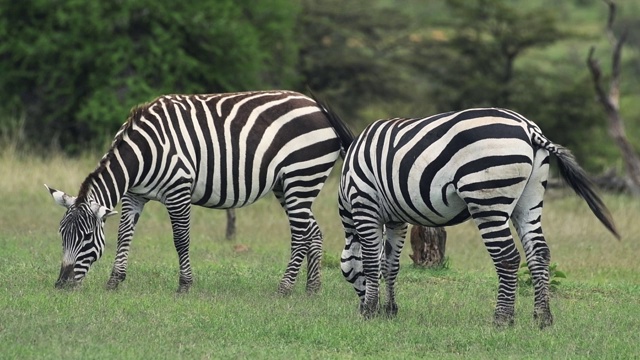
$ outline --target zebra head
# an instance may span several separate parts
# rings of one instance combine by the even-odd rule
[[[50,188],[45,185],[56,202],[67,209],[60,223],[59,232],[62,238],[63,252],[63,257],[59,276],[55,284],[56,288],[78,285],[87,273],[92,263],[100,258],[104,250],[104,223],[107,217],[116,214],[116,211],[111,210],[91,200],[84,202],[76,202],[76,198],[56,189]]]

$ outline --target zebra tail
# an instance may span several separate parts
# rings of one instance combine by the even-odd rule
[[[312,89],[307,88],[308,91],[313,99],[318,105],[331,124],[339,138],[341,145],[341,157],[344,159],[346,152],[353,141],[354,141],[355,137],[353,133],[346,123],[333,111],[327,103],[320,100],[311,90]]]
[[[584,170],[578,163],[573,154],[567,149],[559,145],[551,143],[549,140],[545,139],[544,143],[538,143],[556,156],[560,174],[563,179],[575,191],[577,195],[584,199],[594,214],[607,229],[620,241],[620,235],[617,230],[612,217],[609,211],[596,192],[595,187]]]

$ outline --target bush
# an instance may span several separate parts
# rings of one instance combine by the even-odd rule
[[[530,290],[533,286],[533,279],[529,270],[527,266],[526,262],[522,262],[520,266],[520,270],[518,272],[518,284],[521,291],[526,291]],[[549,267],[549,287],[550,291],[556,291],[561,284],[561,279],[566,278],[565,273],[557,269],[558,263],[552,263]]]
[[[287,0],[275,0],[254,4],[247,1],[222,0],[206,2],[204,7],[185,2],[164,0],[125,0],[101,2],[78,0],[58,1],[42,0],[0,1],[0,73],[0,94],[5,100],[0,110],[5,113],[25,113],[25,130],[31,141],[45,146],[58,141],[63,149],[74,151],[99,136],[113,134],[125,119],[131,107],[165,93],[203,93],[244,90],[280,86],[287,87],[295,78],[281,69],[291,68],[296,60],[296,51],[290,51],[296,10]]]

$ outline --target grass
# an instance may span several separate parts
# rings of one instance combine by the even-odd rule
[[[60,239],[56,231],[63,209],[54,204],[42,183],[75,194],[83,176],[90,172],[100,156],[72,160],[56,156],[46,160],[9,151],[0,156],[1,185],[4,203],[0,211],[0,352],[2,359],[73,359],[288,358],[323,359],[398,358],[629,358],[637,355],[640,323],[638,243],[640,205],[636,199],[610,195],[604,197],[624,238],[619,242],[606,232],[581,200],[563,192],[549,192],[545,204],[544,226],[554,261],[566,275],[551,301],[556,324],[540,332],[532,320],[533,297],[529,294],[518,295],[515,327],[500,331],[491,325],[496,293],[496,278],[488,256],[473,225],[469,223],[448,229],[447,254],[450,260],[449,269],[430,271],[413,268],[408,257],[409,245],[403,254],[398,290],[399,315],[396,319],[363,321],[357,312],[357,296],[341,276],[336,260],[342,248],[342,231],[335,207],[336,177],[332,177],[314,208],[325,237],[326,266],[323,270],[323,288],[316,297],[304,294],[304,272],[291,297],[279,297],[274,293],[289,256],[288,224],[275,199],[268,198],[238,211],[238,234],[235,243],[224,240],[225,212],[195,208],[192,231],[192,262],[196,281],[189,295],[176,296],[178,268],[167,215],[159,203],[150,203],[143,214],[133,242],[127,279],[116,292],[104,290],[115,251],[116,220],[107,221],[107,254],[93,266],[82,286],[75,291],[60,291],[53,288],[61,260]],[[236,252],[234,245],[248,246],[248,251]]]

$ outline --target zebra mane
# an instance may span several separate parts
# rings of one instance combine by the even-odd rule
[[[128,117],[124,124],[120,128],[116,134],[107,153],[104,154],[95,170],[88,175],[83,182],[80,187],[76,201],[78,203],[86,202],[90,190],[93,182],[98,179],[98,177],[106,167],[108,163],[114,155],[114,151],[122,141],[124,136],[140,119],[143,113],[148,107],[150,103],[144,103],[135,106],[131,109]]]

